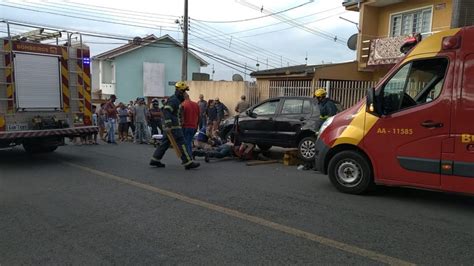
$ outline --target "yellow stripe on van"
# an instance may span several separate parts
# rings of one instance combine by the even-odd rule
[[[442,49],[442,42],[444,37],[454,36],[460,32],[461,28],[455,28],[457,29],[452,29],[436,33],[430,36],[423,40],[418,44],[415,47],[408,55],[404,60],[403,64],[409,61],[422,58],[428,58],[433,57],[440,53]]]
[[[359,110],[348,126],[347,126],[336,140],[332,146],[334,147],[341,144],[348,144],[357,145],[361,142],[363,138],[367,133],[375,124],[379,118],[366,112],[366,105],[364,104]]]

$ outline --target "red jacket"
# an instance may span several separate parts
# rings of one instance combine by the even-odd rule
[[[199,117],[199,107],[197,103],[190,100],[186,100],[182,103],[183,111],[183,122],[182,127],[185,128],[192,128],[197,129],[198,125]]]

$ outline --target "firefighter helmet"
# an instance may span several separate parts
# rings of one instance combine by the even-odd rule
[[[154,104],[156,103],[157,105],[159,102],[158,98],[153,98],[151,102]]]
[[[322,88],[320,88],[316,90],[314,94],[314,97],[325,97],[327,94],[326,90]]]
[[[182,91],[188,91],[189,89],[188,85],[183,81],[180,81],[176,83],[175,86],[176,89]]]

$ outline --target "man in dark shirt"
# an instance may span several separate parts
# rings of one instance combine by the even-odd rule
[[[152,107],[149,111],[150,115],[150,125],[152,130],[151,134],[153,135],[158,134],[158,129],[159,129],[161,134],[163,134],[162,121],[163,114],[161,109],[159,106],[159,100],[155,97],[152,101]]]
[[[217,113],[217,119],[218,125],[223,119],[224,121],[225,116],[227,115],[229,111],[227,107],[221,102],[220,102],[219,98],[216,98],[215,101],[215,106]]]
[[[199,95],[199,100],[197,103],[199,107],[199,112],[200,118],[199,129],[203,127],[206,127],[207,123],[207,119],[206,115],[207,111],[207,103],[204,99],[204,95],[202,94]]]

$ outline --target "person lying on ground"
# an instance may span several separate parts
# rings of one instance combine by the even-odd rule
[[[193,151],[193,158],[198,157],[204,157],[206,162],[210,162],[210,158],[215,158],[220,159],[228,157],[233,158],[238,158],[242,160],[248,160],[254,158],[253,153],[255,145],[248,143],[242,143],[239,145],[235,145],[231,142],[227,142],[219,146],[210,150],[206,150],[202,149]]]

